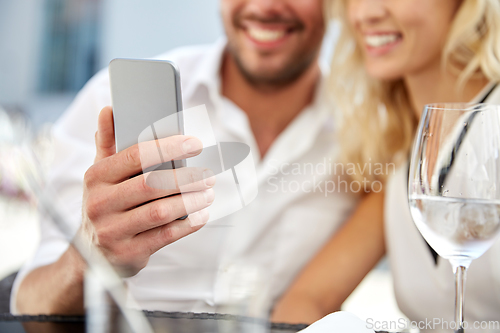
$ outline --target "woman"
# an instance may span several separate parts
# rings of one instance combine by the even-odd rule
[[[345,160],[349,163],[396,163],[398,169],[383,176],[364,174],[359,177],[384,181],[384,193],[372,193],[367,195],[353,216],[297,278],[292,286],[277,304],[273,314],[273,321],[311,322],[330,312],[337,310],[348,295],[387,250],[393,275],[396,296],[400,309],[413,321],[438,318],[452,322],[454,293],[453,272],[448,261],[438,258],[425,242],[414,225],[409,212],[406,190],[409,151],[424,104],[439,102],[483,102],[500,104],[500,89],[495,86],[500,80],[500,0],[331,0],[331,13],[342,23],[342,30],[333,61],[331,91],[339,109],[344,112],[340,132]],[[500,240],[493,248],[473,262],[468,273],[465,316],[470,325],[476,320],[500,320]]]

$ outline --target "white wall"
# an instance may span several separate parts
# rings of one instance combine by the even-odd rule
[[[7,0],[5,1],[0,1],[0,103],[5,104],[14,104],[24,100],[34,93],[38,82],[39,51],[41,42],[41,18],[43,1],[37,0]]]
[[[102,25],[101,57],[100,62],[101,67],[107,66],[110,60],[117,57],[152,57],[179,46],[213,42],[223,33],[219,12],[219,0],[103,0]]]
[[[219,0],[101,0],[102,4],[101,19],[101,39],[99,49],[99,67],[105,67],[114,57],[151,57],[178,46],[212,42],[222,35],[222,28],[219,17]],[[40,50],[42,43],[44,0],[0,0],[0,104],[14,104],[25,105],[37,97],[36,89],[39,81],[40,65]]]
[[[179,46],[214,42],[223,32],[219,16],[219,0],[96,0],[101,2],[100,31],[98,50],[98,67],[103,69],[114,57],[151,57]],[[44,0],[0,0],[0,105],[16,105],[25,110],[36,125],[55,121],[67,106],[73,97],[74,93],[62,95],[40,95],[37,91],[40,78],[41,49],[43,40],[44,22]]]

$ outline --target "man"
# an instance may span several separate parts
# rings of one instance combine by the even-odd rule
[[[59,142],[57,163],[51,180],[58,193],[65,198],[66,216],[74,222],[76,227],[101,249],[108,259],[123,275],[131,293],[144,309],[174,311],[215,312],[227,301],[227,286],[234,277],[235,267],[256,271],[257,280],[264,281],[269,298],[275,302],[301,268],[326,241],[346,217],[355,200],[353,196],[337,192],[327,194],[324,182],[333,175],[313,167],[331,160],[335,150],[329,109],[319,92],[322,79],[318,56],[325,27],[321,0],[222,0],[221,7],[227,41],[208,47],[184,48],[159,57],[176,62],[181,72],[184,104],[186,108],[206,103],[215,135],[219,141],[240,141],[249,145],[256,164],[259,194],[253,203],[236,213],[201,228],[208,218],[204,211],[214,199],[210,177],[182,197],[192,203],[188,210],[180,202],[180,196],[164,197],[171,193],[146,187],[142,176],[131,178],[142,170],[137,145],[115,155],[112,116],[108,76],[103,71],[89,82],[55,128],[55,135]],[[18,277],[13,290],[12,309],[18,313],[81,313],[83,309],[83,275],[85,264],[60,233],[48,224],[43,224],[41,245],[33,261],[25,266]],[[160,148],[173,156],[193,156],[201,147],[201,142],[193,137],[177,136],[160,140]],[[188,220],[177,220],[188,213]]]

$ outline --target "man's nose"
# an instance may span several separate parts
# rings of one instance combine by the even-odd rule
[[[248,9],[255,14],[266,16],[271,16],[278,15],[282,13],[286,7],[286,0],[248,0]]]

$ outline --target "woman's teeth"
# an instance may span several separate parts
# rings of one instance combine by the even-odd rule
[[[382,35],[366,35],[365,38],[365,42],[368,46],[373,47],[378,47],[395,42],[399,37],[397,34],[386,34]]]
[[[264,29],[253,27],[249,27],[248,30],[249,35],[254,39],[259,42],[273,42],[278,40],[284,37],[286,33],[285,30],[274,30]]]

